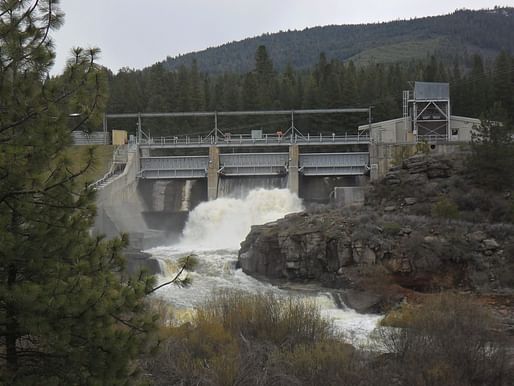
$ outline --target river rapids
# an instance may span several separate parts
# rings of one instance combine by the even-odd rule
[[[172,305],[178,316],[185,319],[194,312],[194,308],[210,297],[214,291],[225,289],[246,291],[250,293],[269,292],[285,296],[298,296],[316,303],[325,317],[332,319],[336,328],[355,344],[363,343],[376,326],[381,317],[377,315],[362,315],[346,307],[335,299],[331,292],[316,286],[294,286],[282,288],[260,281],[236,269],[237,255],[240,243],[244,240],[252,225],[262,224],[282,218],[287,214],[302,211],[303,207],[300,198],[286,189],[258,189],[250,191],[244,198],[221,198],[198,205],[190,214],[179,242],[173,245],[157,247],[147,251],[159,260],[164,274],[159,277],[160,284],[175,276],[179,268],[178,261],[181,257],[192,254],[197,255],[198,265],[194,270],[186,273],[192,280],[192,284],[186,287],[166,286],[157,291],[156,295]]]

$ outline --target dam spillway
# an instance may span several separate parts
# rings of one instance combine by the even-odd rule
[[[286,177],[286,187],[294,193],[300,194],[300,185],[302,177],[326,177],[359,176],[368,174],[370,167],[368,144],[368,138],[359,136],[321,136],[314,139],[291,135],[287,140],[279,136],[254,139],[250,142],[227,139],[206,146],[205,139],[198,139],[197,143],[190,140],[175,140],[170,142],[166,138],[150,139],[138,146],[139,167],[138,178],[156,180],[207,179],[207,196],[210,201],[219,197],[219,188],[224,178],[243,177]]]

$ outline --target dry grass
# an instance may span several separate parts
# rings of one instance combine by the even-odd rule
[[[112,145],[93,145],[91,146],[72,146],[68,148],[65,155],[70,161],[70,167],[73,172],[76,172],[85,167],[89,156],[90,149],[92,148],[95,156],[93,165],[82,175],[77,179],[80,185],[97,181],[105,175],[109,170],[111,164],[114,148]]]

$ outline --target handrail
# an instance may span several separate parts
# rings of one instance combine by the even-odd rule
[[[206,136],[169,136],[153,137],[146,139],[142,139],[140,142],[141,145],[179,145],[196,146],[201,145],[228,144],[232,145],[253,143],[258,144],[268,144],[272,145],[277,144],[322,144],[339,143],[356,142],[369,143],[370,139],[369,135],[356,134],[334,135],[326,135],[321,134],[314,136],[309,135],[305,136],[296,134],[294,135],[285,136],[274,134],[265,134],[257,139],[250,134],[228,134],[223,137],[216,137],[212,135]]]
[[[114,152],[113,150],[113,154],[110,167],[108,172],[104,174],[104,176],[98,180],[88,186],[88,188],[92,189],[97,190],[100,185],[105,182],[117,173],[119,168],[122,163],[116,161],[116,159],[120,152],[123,148],[122,144],[121,146],[116,146]]]

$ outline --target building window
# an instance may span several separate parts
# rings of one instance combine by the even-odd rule
[[[451,132],[452,136],[458,136],[459,131],[458,127],[457,129],[453,128],[455,129],[451,129]]]

